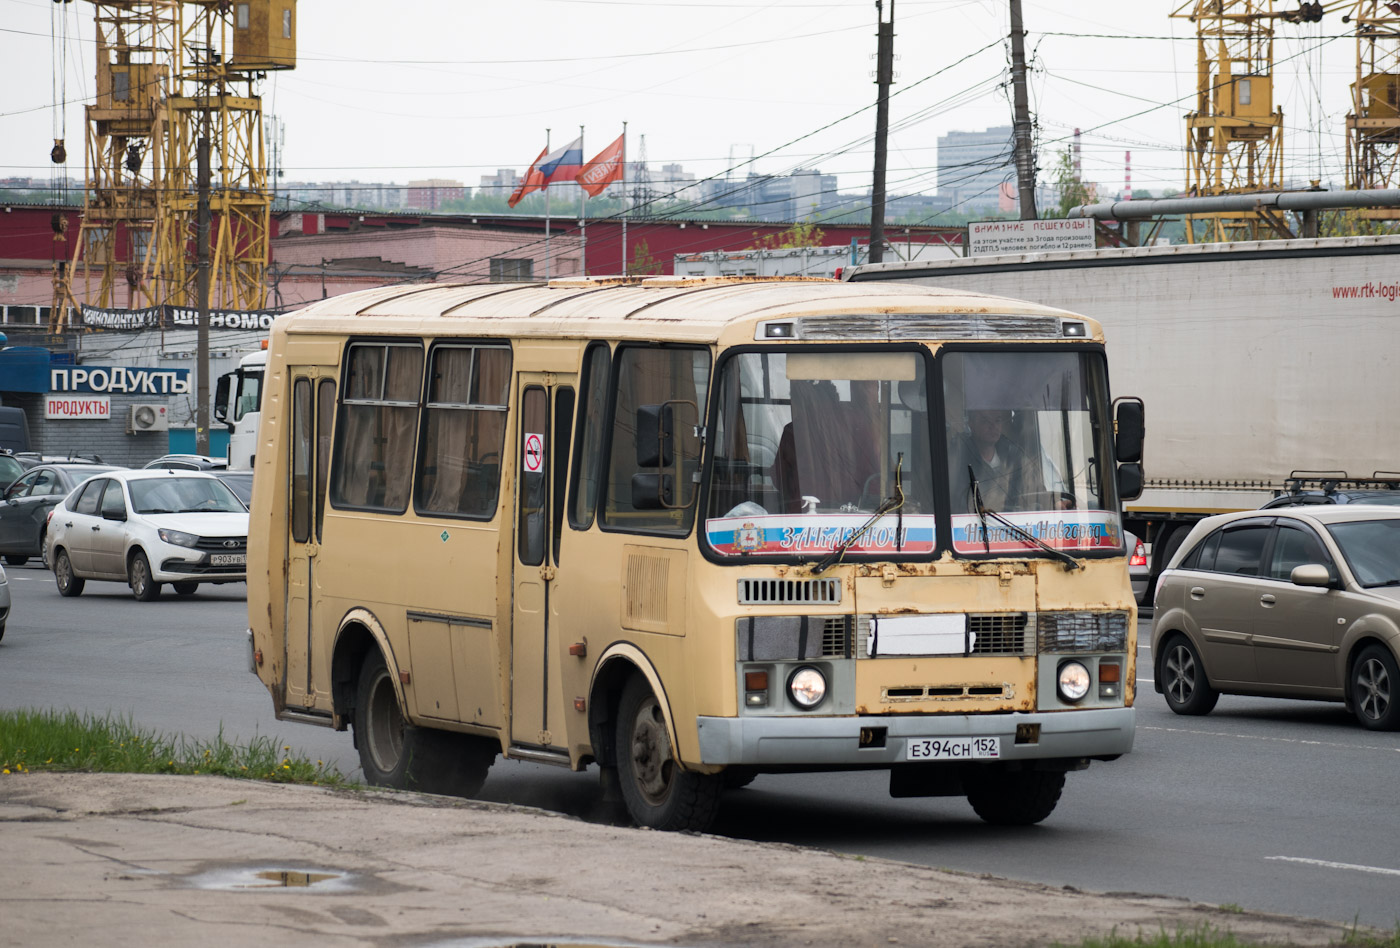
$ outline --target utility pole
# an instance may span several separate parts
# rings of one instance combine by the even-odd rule
[[[882,0],[876,0],[878,28],[876,82],[878,88],[874,150],[874,165],[872,183],[871,220],[868,263],[883,262],[884,218],[886,198],[886,177],[889,88],[893,80],[893,46],[894,0],[889,0],[889,20],[884,19]]]
[[[196,454],[206,455],[210,454],[209,431],[209,324],[210,268],[209,242],[210,228],[210,144],[208,134],[208,115],[205,111],[204,132],[197,142],[197,182],[198,194],[196,235],[197,251],[197,282],[196,287],[198,310],[196,361],[198,377],[196,399]]]
[[[1020,214],[1020,220],[1034,220],[1037,216],[1035,204],[1035,173],[1031,125],[1028,100],[1021,0],[1010,0],[1011,43],[1012,47],[1013,121],[1014,149],[1018,183]]]

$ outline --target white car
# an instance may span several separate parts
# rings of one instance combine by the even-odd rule
[[[201,583],[245,582],[248,518],[247,509],[220,479],[202,472],[153,470],[116,470],[88,478],[56,506],[49,517],[47,561],[53,570],[61,596],[79,596],[87,579],[125,581],[139,601],[156,600],[162,584],[169,582],[180,596],[192,595]]]

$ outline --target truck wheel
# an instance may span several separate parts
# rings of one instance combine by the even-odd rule
[[[1396,692],[1400,685],[1400,676],[1395,659],[1384,646],[1372,645],[1362,651],[1353,666],[1351,680],[1351,700],[1358,720],[1365,727],[1372,730],[1400,730],[1400,695]]]
[[[683,770],[675,758],[660,705],[644,678],[635,674],[624,687],[619,708],[616,735],[617,768],[623,799],[629,814],[638,825],[658,830],[703,832],[711,825],[717,813],[723,782],[722,775],[706,775]]]
[[[1145,595],[1150,604],[1161,574],[1184,541],[1191,528],[1191,524],[1178,525],[1164,540],[1158,539],[1154,540],[1153,545],[1152,568],[1150,572],[1148,588]]]
[[[85,585],[85,580],[75,575],[67,552],[63,549],[59,549],[56,554],[54,570],[56,584],[61,596],[66,597],[75,597],[81,594]]]
[[[471,796],[479,792],[496,755],[496,745],[488,739],[411,726],[404,718],[383,656],[375,649],[361,668],[353,719],[356,742],[366,781],[374,785],[449,795]]]
[[[967,782],[967,799],[979,817],[990,824],[1022,826],[1036,824],[1047,818],[1055,809],[1065,783],[1064,772],[1044,771],[1007,772],[998,770],[990,770]]]
[[[1159,660],[1158,679],[1162,684],[1163,694],[1171,710],[1177,714],[1191,716],[1208,714],[1218,702],[1219,693],[1210,684],[1198,652],[1185,635],[1177,634],[1167,638],[1163,653]]]

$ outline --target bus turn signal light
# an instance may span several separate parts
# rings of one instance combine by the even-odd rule
[[[767,670],[744,672],[745,692],[745,705],[751,707],[759,707],[766,706],[768,702],[768,696],[769,678]]]
[[[1121,693],[1120,683],[1121,679],[1121,666],[1116,663],[1101,663],[1098,667],[1099,689],[1099,698],[1104,699],[1110,699],[1119,697]]]

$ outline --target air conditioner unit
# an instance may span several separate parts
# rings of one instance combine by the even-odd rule
[[[130,411],[128,430],[132,433],[137,433],[149,431],[163,431],[169,429],[169,420],[168,407],[163,404],[135,404],[131,406]]]

